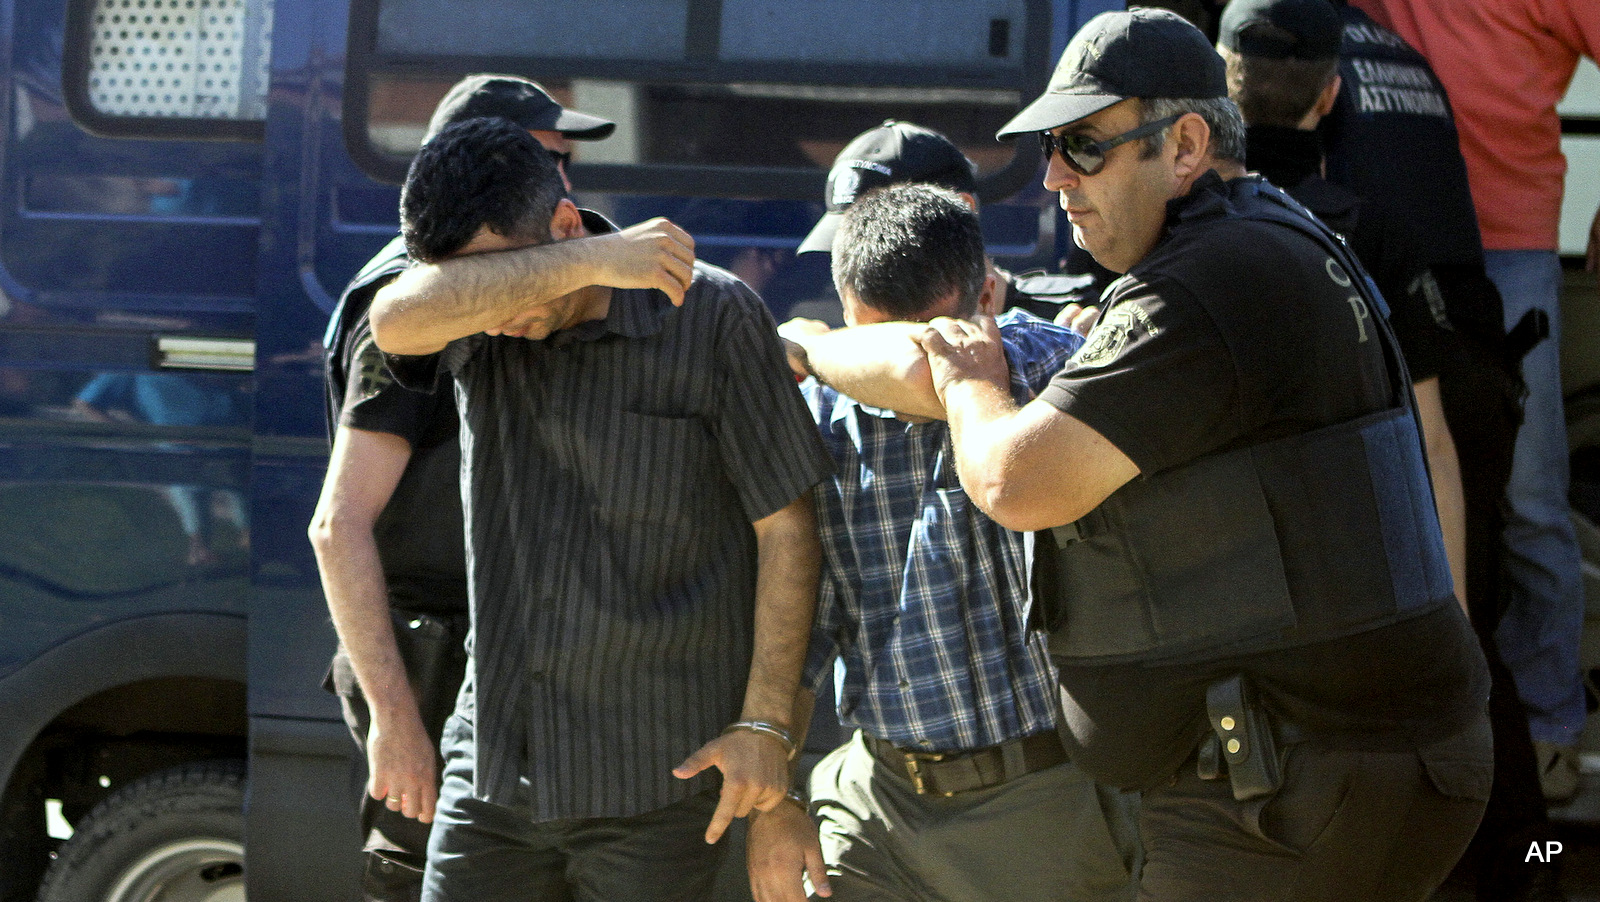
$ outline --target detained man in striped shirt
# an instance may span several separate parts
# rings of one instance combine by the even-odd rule
[[[819,553],[810,493],[832,468],[790,375],[769,314],[755,293],[727,272],[693,262],[691,239],[663,221],[615,233],[601,217],[582,214],[566,197],[554,158],[521,127],[503,119],[476,119],[446,128],[420,149],[402,193],[402,231],[413,259],[436,262],[410,269],[377,293],[370,316],[375,339],[398,381],[421,388],[450,373],[460,408],[471,618],[468,677],[443,737],[445,768],[424,877],[424,901],[688,902],[708,897],[723,849],[716,841],[733,817],[779,804],[787,787],[794,705],[815,596]]]
[[[949,434],[932,392],[925,358],[912,339],[930,318],[996,312],[996,278],[986,274],[978,218],[956,193],[932,185],[902,183],[875,190],[850,205],[833,244],[833,275],[850,328],[834,331],[812,321],[791,321],[782,328],[796,374],[839,473],[816,494],[824,557],[821,593],[807,667],[808,684],[815,688],[838,659],[838,716],[859,731],[815,768],[810,779],[811,812],[821,821],[821,833],[797,803],[757,814],[750,836],[752,878],[759,902],[802,900],[802,871],[833,899],[941,902],[1131,900],[1139,850],[1131,796],[1098,786],[1069,762],[1055,729],[1054,676],[1041,637],[1027,627],[1026,537],[999,527],[965,498],[954,469]],[[1079,336],[1018,309],[999,316],[1016,396],[1027,400],[1050,381],[1081,343]]]

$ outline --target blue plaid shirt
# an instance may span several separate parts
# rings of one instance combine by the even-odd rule
[[[968,500],[958,481],[947,423],[908,424],[808,379],[801,388],[839,472],[817,490],[818,517],[824,555],[823,578],[806,670],[806,682],[815,690],[837,658],[839,719],[898,746],[944,752],[977,750],[1050,729],[1055,725],[1055,679],[1041,635],[1026,630],[1029,537],[1000,527]],[[1082,342],[1076,334],[1019,310],[1006,311],[998,320],[1012,375],[1012,393],[1020,404],[1040,392]]]

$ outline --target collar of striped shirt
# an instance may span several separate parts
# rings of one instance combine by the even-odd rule
[[[674,308],[665,294],[655,289],[613,289],[605,319],[585,321],[551,334],[548,340],[557,347],[576,341],[595,341],[612,334],[627,338],[644,338],[661,332],[666,317]]]

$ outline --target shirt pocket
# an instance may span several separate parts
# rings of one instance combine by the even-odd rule
[[[716,492],[716,449],[704,420],[694,416],[663,416],[620,410],[609,427],[601,460],[593,461],[595,503],[603,521],[612,528],[625,529],[630,527],[681,528],[706,515],[708,503]]]

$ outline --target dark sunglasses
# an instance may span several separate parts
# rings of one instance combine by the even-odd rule
[[[1105,166],[1107,151],[1122,144],[1157,133],[1176,122],[1182,114],[1178,114],[1145,124],[1115,137],[1097,142],[1082,134],[1056,135],[1048,131],[1039,132],[1040,145],[1047,161],[1058,151],[1068,166],[1081,175],[1088,176],[1095,175]]]
[[[572,159],[572,153],[564,151],[549,151],[550,156],[554,158],[560,167],[564,170],[570,167]]]

